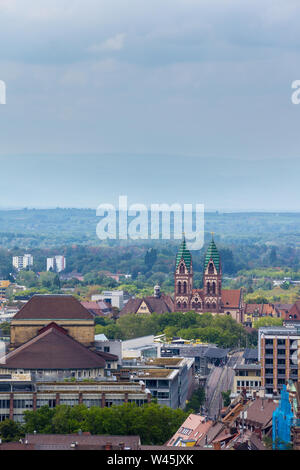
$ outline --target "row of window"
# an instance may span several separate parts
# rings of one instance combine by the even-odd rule
[[[259,385],[259,381],[239,381],[239,379],[237,382],[237,386],[240,387],[249,387],[253,388],[254,387],[258,387]]]

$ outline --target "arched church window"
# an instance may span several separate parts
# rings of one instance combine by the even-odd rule
[[[207,294],[210,294],[210,282],[207,282]]]
[[[210,306],[210,303],[208,302],[207,301],[206,306],[209,310]]]
[[[183,293],[186,293],[187,289],[187,284],[185,280],[183,283]]]
[[[187,306],[187,304],[184,300],[183,304],[183,308],[186,308]]]
[[[216,285],[214,281],[212,284],[212,292],[215,296],[216,290]]]
[[[196,306],[195,302],[192,302],[192,308],[196,308]]]
[[[212,308],[215,309],[216,309],[216,303],[212,303]]]
[[[208,264],[210,265],[209,266],[208,270],[209,274],[213,274],[214,272],[214,266],[212,262]]]
[[[183,262],[180,266],[179,271],[181,273],[185,273],[185,270]]]
[[[179,281],[177,285],[177,293],[180,294],[181,292],[181,282]]]
[[[179,308],[180,310],[181,306],[181,302],[179,302],[181,301],[177,302],[177,308]]]

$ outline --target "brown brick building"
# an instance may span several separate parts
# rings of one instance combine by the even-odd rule
[[[92,314],[76,299],[70,295],[34,295],[19,311],[14,317],[11,323],[11,348],[15,348],[35,337],[43,327],[54,321],[58,325],[62,326],[68,333],[72,337],[86,346],[91,346],[94,341],[94,319]]]
[[[203,281],[203,289],[193,289],[193,272],[192,257],[190,252],[187,248],[185,238],[182,242],[176,257],[175,268],[174,311],[188,311],[193,310],[199,313],[209,312],[213,314],[217,314],[230,315],[239,322],[243,322],[243,302],[242,289],[232,290],[228,290],[222,289],[222,274],[221,259],[213,238],[212,239],[206,254],[204,266]]]

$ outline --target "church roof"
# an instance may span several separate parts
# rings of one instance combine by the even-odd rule
[[[208,265],[210,260],[212,259],[217,270],[218,272],[220,268],[220,256],[217,248],[213,239],[212,237],[212,239],[209,246],[207,251],[206,254],[204,266],[204,271],[205,271]]]
[[[61,319],[84,319],[89,320],[93,319],[93,315],[74,297],[71,295],[34,295],[19,311],[14,317],[13,320],[30,319],[54,320]]]
[[[182,258],[184,260],[187,270],[190,271],[191,263],[191,254],[189,250],[187,249],[186,244],[185,237],[184,237],[181,244],[176,256],[176,264],[175,268],[176,270]]]
[[[142,298],[131,298],[126,304],[121,311],[119,315],[132,314],[137,313],[143,301],[147,306],[150,313],[156,313],[161,314],[171,312],[174,310],[173,301],[171,297],[167,295],[162,294],[161,297],[157,298],[152,296],[146,296]]]

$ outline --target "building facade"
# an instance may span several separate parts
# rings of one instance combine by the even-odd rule
[[[300,328],[296,326],[288,327],[263,327],[259,329],[258,348],[258,355],[261,366],[261,373],[262,385],[268,395],[278,395],[283,387],[289,380],[296,381],[300,381]]]
[[[11,348],[15,348],[28,341],[39,333],[40,330],[53,321],[67,330],[69,335],[84,345],[89,346],[94,343],[94,317],[88,310],[83,307],[79,301],[70,295],[34,295],[19,311],[14,317],[11,323]]]
[[[26,374],[16,374],[0,375],[0,421],[7,419],[11,419],[18,422],[23,422],[24,411],[29,410],[36,410],[43,406],[47,405],[51,408],[62,404],[72,406],[83,404],[89,408],[93,406],[103,407],[109,407],[126,403],[135,403],[139,406],[151,401],[151,396],[145,385],[133,382],[96,381],[92,379],[86,382],[58,382],[36,382],[32,377],[30,373]]]
[[[193,289],[193,268],[191,252],[187,249],[185,237],[182,242],[176,257],[174,278],[175,283],[174,290],[174,310],[183,312],[193,310],[199,313],[209,312],[215,314],[231,315],[236,321],[243,322],[243,298],[241,289],[235,290],[226,290],[222,289],[222,271],[220,255],[213,239],[213,237],[207,251],[205,259],[203,277],[203,289]]]
[[[65,257],[61,255],[59,255],[49,258],[47,258],[47,271],[61,272],[62,271],[66,268],[66,261]]]
[[[13,259],[12,263],[15,269],[16,268],[18,270],[25,269],[28,267],[34,266],[33,265],[33,256],[30,254],[25,254],[22,256],[14,256]]]

